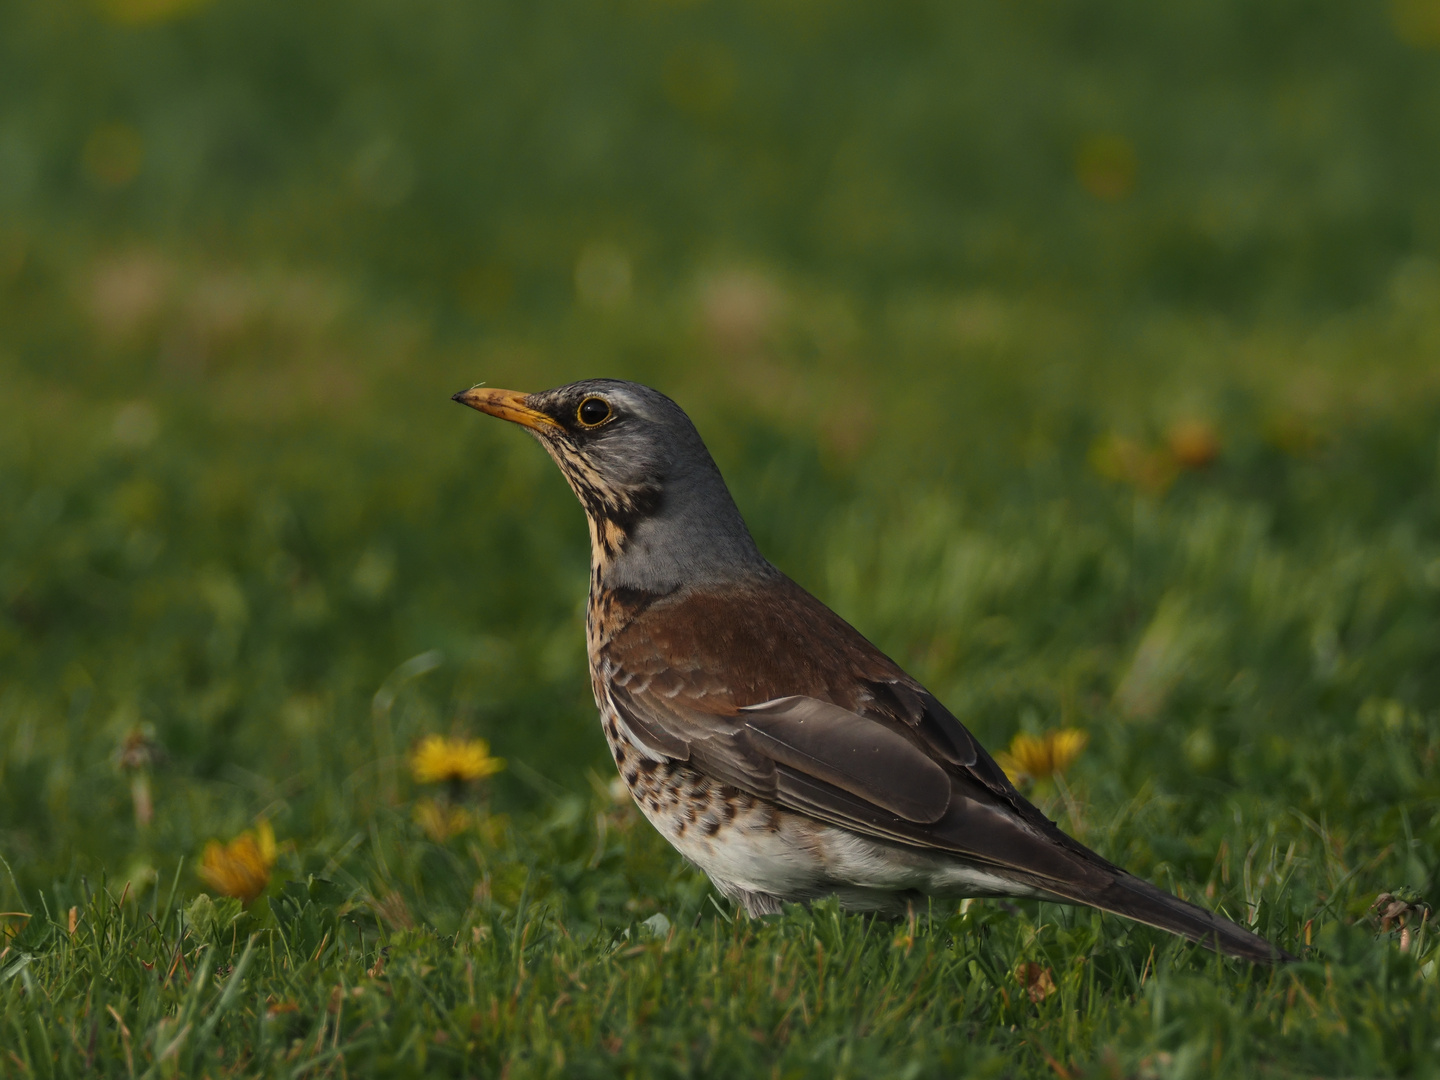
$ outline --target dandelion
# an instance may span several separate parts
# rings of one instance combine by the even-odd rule
[[[996,754],[996,759],[1012,782],[1047,780],[1066,771],[1076,760],[1088,741],[1088,734],[1076,728],[1053,729],[1038,737],[1021,732],[1016,735],[1007,751]]]
[[[488,743],[484,740],[452,739],[437,735],[428,735],[422,740],[411,756],[411,772],[417,782],[426,784],[447,783],[453,787],[484,779],[504,769],[504,760],[490,756]]]
[[[1184,469],[1195,470],[1207,468],[1218,458],[1221,449],[1219,438],[1212,425],[1203,420],[1192,419],[1179,421],[1171,427],[1167,434],[1168,450],[1175,463]]]
[[[227,845],[212,840],[204,850],[200,872],[207,885],[222,895],[238,898],[247,905],[260,895],[268,885],[276,857],[275,836],[269,823],[262,821],[254,830],[248,830]]]
[[[417,801],[413,811],[414,820],[432,841],[441,843],[458,834],[485,824],[488,815],[460,805],[467,787],[503,770],[506,762],[490,755],[487,742],[479,739],[471,740],[430,735],[423,738],[411,754],[410,763],[412,775],[418,783],[444,785],[438,798]]]

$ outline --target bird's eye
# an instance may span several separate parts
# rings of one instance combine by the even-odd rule
[[[586,427],[597,427],[612,417],[612,411],[610,405],[602,399],[597,397],[588,397],[581,402],[577,411],[577,418],[580,424]]]

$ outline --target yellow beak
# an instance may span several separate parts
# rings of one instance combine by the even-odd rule
[[[536,430],[561,427],[547,415],[525,405],[526,394],[509,390],[477,387],[454,394],[451,399],[488,414]]]

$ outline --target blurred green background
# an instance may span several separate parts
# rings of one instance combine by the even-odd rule
[[[1440,473],[1440,4],[1272,1],[617,2],[10,0],[0,5],[0,829],[5,906],[78,872],[150,888],[213,838],[271,819],[294,872],[343,865],[384,893],[383,835],[412,837],[403,754],[426,731],[487,737],[511,767],[494,782],[494,806],[522,815],[610,775],[584,675],[585,532],[580,511],[546,457],[520,433],[451,405],[448,395],[479,380],[529,391],[593,374],[637,378],[672,394],[697,420],[768,554],[931,685],[991,745],[1065,723],[1092,733],[1072,782],[1099,844],[1142,873],[1202,881],[1253,843],[1302,844],[1302,913],[1339,887],[1431,886],[1440,861]],[[139,828],[116,753],[137,729],[159,746],[153,825]],[[416,869],[408,902],[443,925],[468,903],[468,879],[441,905]]]

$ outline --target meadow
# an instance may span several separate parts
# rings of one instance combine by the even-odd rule
[[[0,12],[0,1076],[1431,1076],[1440,1072],[1440,983],[1429,907],[1440,886],[1440,16],[1432,3],[1060,3],[538,3],[18,0]],[[829,903],[746,921],[616,793],[584,666],[587,536],[580,507],[533,441],[448,399],[476,381],[530,391],[597,374],[639,379],[673,396],[697,422],[765,554],[923,680],[993,752],[1064,729],[1085,733],[1078,757],[1026,789],[1062,826],[1128,869],[1255,928],[1303,959],[1256,969],[1116,918],[1036,902],[938,902],[899,924],[846,915]],[[416,754],[432,735],[489,748],[483,777],[432,781]]]

